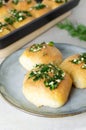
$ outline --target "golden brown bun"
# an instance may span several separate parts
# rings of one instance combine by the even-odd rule
[[[35,17],[37,18],[42,16],[43,15],[47,13],[51,10],[49,7],[45,7],[45,8],[39,10],[33,9],[32,10],[30,9],[31,14]]]
[[[2,37],[10,33],[11,31],[5,28],[1,31],[3,32],[0,32],[0,37]]]
[[[45,48],[42,48],[40,51],[34,52],[29,51],[30,48],[27,48],[20,57],[19,60],[21,64],[25,69],[30,70],[34,67],[33,66],[37,65],[35,64],[39,64],[46,63],[44,64],[52,63],[58,65],[62,62],[62,55],[60,51],[54,46],[50,46],[46,44],[45,43]]]
[[[2,18],[9,16],[9,9],[11,9],[7,6],[2,6],[0,9],[0,18],[1,18],[4,17]]]
[[[2,17],[0,17],[0,22],[4,22],[4,18]]]
[[[23,93],[26,98],[31,102],[38,107],[41,106],[46,106],[53,107],[55,108],[60,107],[66,103],[68,99],[69,94],[71,89],[72,83],[72,81],[69,75],[67,73],[65,76],[64,80],[62,80],[62,81],[56,89],[52,90],[49,89],[51,88],[45,87],[45,86],[43,82],[43,79],[39,80],[34,82],[33,79],[28,79],[29,72],[25,77],[23,84]]]
[[[58,7],[64,3],[56,3],[55,1],[51,0],[43,0],[43,2],[42,3],[49,6],[50,8],[54,9]]]
[[[71,63],[71,60],[78,58],[79,55],[77,54],[72,56],[71,56],[64,60],[60,66],[61,68],[71,75],[71,76],[73,80],[73,85],[74,83],[75,87],[80,88],[86,88],[86,69],[83,69],[81,68],[82,64],[75,64]]]
[[[0,31],[0,37],[2,37],[10,33],[10,32],[14,30],[14,27],[10,25],[6,25],[8,26],[4,26]],[[4,23],[4,20],[1,18],[0,17],[0,22],[3,23]]]
[[[19,10],[27,10],[35,4],[36,4],[35,0],[31,0],[33,1],[31,3],[27,3],[27,0],[25,0],[21,1],[17,4],[12,3],[12,0],[10,0],[8,3],[9,7]]]
[[[32,21],[33,19],[34,21],[34,17],[29,17],[21,21],[17,22],[16,22],[12,25],[16,28],[18,28],[25,25],[26,24]]]

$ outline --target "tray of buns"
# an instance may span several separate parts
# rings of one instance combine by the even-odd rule
[[[0,5],[0,49],[6,48],[7,46],[11,45],[22,38],[28,35],[28,39],[30,39],[34,38],[34,36],[32,36],[32,38],[29,37],[30,34],[36,31],[45,25],[50,23],[52,21],[66,13],[76,6],[79,2],[81,0],[5,0],[1,0]],[[40,34],[40,31],[39,31],[34,34],[35,35]],[[24,42],[27,43],[28,41],[28,40]],[[51,27],[50,25],[49,27]],[[19,44],[21,44],[20,42]],[[43,31],[43,28],[42,29]]]

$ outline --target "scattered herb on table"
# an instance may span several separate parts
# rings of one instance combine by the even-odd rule
[[[82,24],[75,25],[71,22],[69,21],[65,21],[67,22],[64,22],[57,24],[57,28],[58,27],[61,29],[67,30],[72,37],[76,37],[80,39],[81,40],[86,41],[86,26]]]

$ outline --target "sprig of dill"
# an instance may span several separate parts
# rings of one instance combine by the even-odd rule
[[[67,20],[67,21],[57,24],[57,28],[58,27],[61,29],[67,30],[72,37],[76,37],[80,39],[81,40],[86,41],[86,26],[82,24],[80,24],[74,25],[71,21]]]

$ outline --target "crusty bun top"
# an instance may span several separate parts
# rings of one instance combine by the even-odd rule
[[[9,0],[8,3],[8,5],[12,8],[19,10],[27,10],[35,4],[36,4],[36,1],[34,0]]]
[[[63,70],[70,74],[73,80],[73,83],[75,87],[80,88],[86,88],[86,53],[81,53],[83,54],[77,54],[70,56],[64,60],[60,66]]]
[[[34,17],[38,18],[39,17],[45,14],[51,10],[51,8],[50,8],[44,4],[42,3],[37,3],[29,9]]]
[[[47,44],[44,42],[40,44],[34,44],[25,50],[22,55],[21,55],[19,60],[23,67],[28,70],[31,70],[33,67],[34,66],[37,64],[42,64],[42,63],[46,64],[51,63],[58,65],[62,62],[62,55],[60,51],[54,46],[53,42],[50,42]]]
[[[28,77],[28,79],[31,78],[33,78],[33,81],[38,81],[36,80],[44,79],[44,83],[46,87],[48,87],[52,90],[56,88],[57,88],[57,87],[62,80],[63,80],[65,76],[65,72],[63,70],[52,64],[38,64],[40,65],[37,64],[30,73]]]
[[[68,99],[69,94],[71,89],[72,81],[69,75],[62,70],[56,66],[55,66],[52,64],[39,64],[41,65],[37,65],[28,73],[27,73],[24,79],[23,86],[23,92],[25,97],[31,102],[37,106],[42,106],[42,105],[46,106],[55,107],[59,107],[65,104]]]
[[[54,9],[59,6],[65,3],[65,0],[43,0],[42,3],[45,4],[51,8]]]

